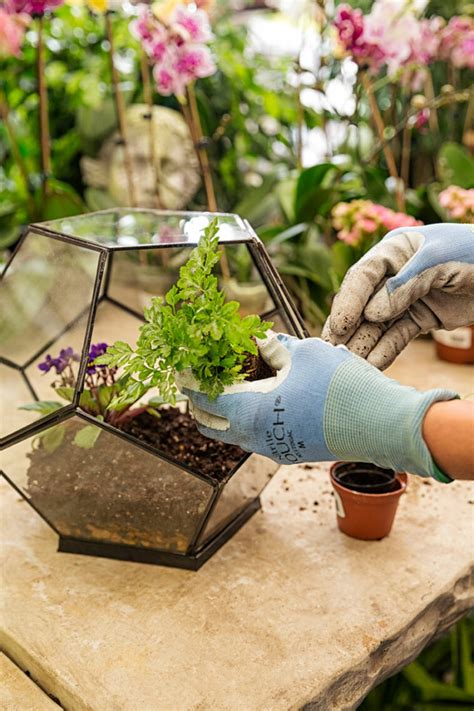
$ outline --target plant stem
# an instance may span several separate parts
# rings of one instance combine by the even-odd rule
[[[157,209],[162,207],[159,190],[159,177],[157,171],[157,165],[155,143],[153,109],[152,87],[150,79],[148,58],[146,54],[142,49],[140,60],[141,73],[144,99],[148,109],[146,117],[148,123],[150,167],[153,175],[155,194],[155,201]]]
[[[376,100],[373,91],[371,83],[366,73],[362,73],[362,83],[367,95],[373,119],[377,132],[382,143],[382,147],[387,165],[390,175],[396,182],[395,192],[398,210],[405,211],[405,202],[403,193],[400,187],[399,177],[392,149],[386,141],[384,136],[385,126]]]
[[[194,88],[193,84],[190,84],[187,91],[189,110],[191,122],[194,130],[194,136],[196,144],[196,148],[201,166],[207,199],[208,207],[211,212],[217,212],[217,204],[207,150],[203,143],[204,139],[200,117]]]
[[[401,166],[401,177],[404,187],[407,188],[408,186],[409,178],[410,158],[411,148],[412,130],[410,126],[406,124],[403,131],[402,143]]]
[[[157,168],[158,163],[155,146],[155,131],[154,126],[152,85],[150,79],[148,57],[142,49],[140,60],[141,73],[143,88],[144,99],[148,109],[146,117],[148,124],[149,152],[149,158],[150,166],[153,178],[155,195],[155,205],[158,209],[163,207],[161,200],[159,187],[160,181]],[[169,265],[169,254],[167,249],[162,249],[158,251],[162,263],[165,268]],[[146,263],[147,256],[145,252],[140,251],[139,256],[142,263]]]
[[[114,60],[114,42],[111,12],[107,11],[105,14],[105,23],[106,35],[109,45],[109,56],[112,82],[113,94],[115,105],[118,126],[118,130],[123,151],[125,173],[127,177],[129,199],[132,207],[136,206],[136,198],[134,184],[132,164],[127,138],[127,130],[125,116],[125,110],[123,96],[119,85],[120,79]]]
[[[3,93],[0,93],[0,118],[4,124],[12,155],[15,162],[21,175],[25,185],[29,215],[30,219],[35,219],[36,209],[35,203],[33,197],[33,190],[26,165],[21,154],[9,117],[9,109],[6,97]]]
[[[435,100],[435,96],[434,88],[431,71],[427,69],[425,81],[424,83],[426,100],[431,103]],[[439,132],[439,127],[437,111],[435,106],[429,111],[429,124],[431,132]]]
[[[474,86],[471,86],[469,96],[468,106],[467,106],[464,125],[463,130],[463,134],[462,139],[464,144],[472,151],[473,147],[472,142],[472,136],[470,136],[474,130]]]
[[[188,86],[187,93],[188,102],[185,110],[183,103],[183,112],[188,122],[200,165],[202,173],[207,200],[208,208],[210,212],[217,212],[218,210],[211,169],[206,147],[203,143],[204,139],[194,87],[192,83]],[[222,258],[220,263],[223,276],[226,280],[230,278],[230,270],[226,254],[223,246],[221,249]]]
[[[39,121],[40,139],[41,161],[42,185],[43,199],[47,194],[47,182],[51,173],[50,142],[48,108],[48,101],[45,77],[44,38],[44,17],[42,14],[37,21],[38,36],[37,45],[37,74],[39,105]]]

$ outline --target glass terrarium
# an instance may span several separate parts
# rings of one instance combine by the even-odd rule
[[[59,535],[59,550],[196,569],[260,507],[259,495],[279,466],[270,460],[203,437],[198,432],[184,402],[160,409],[160,416],[141,424],[114,424],[88,412],[82,400],[90,369],[90,344],[110,344],[119,339],[134,343],[143,319],[143,310],[155,295],[164,295],[177,279],[179,271],[210,221],[217,216],[222,253],[219,282],[229,299],[238,300],[242,314],[253,313],[273,322],[275,328],[303,338],[305,328],[266,252],[249,224],[234,214],[172,213],[153,210],[115,209],[31,225],[2,273],[2,288],[0,361],[3,415],[1,419],[2,474]],[[45,366],[58,352],[71,371],[70,386],[62,402],[51,403],[51,386],[57,374]],[[74,363],[66,357],[74,352]]]

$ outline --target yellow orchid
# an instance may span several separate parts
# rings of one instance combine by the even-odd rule
[[[178,5],[183,4],[182,0],[157,0],[152,6],[152,11],[156,18],[165,24],[169,22],[175,10]]]
[[[109,8],[109,0],[66,0],[67,4],[73,6],[80,6],[89,8],[93,12],[98,14],[102,14],[106,12]]]

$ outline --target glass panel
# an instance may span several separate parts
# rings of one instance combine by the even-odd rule
[[[30,424],[36,421],[38,417],[37,413],[18,409],[18,403],[26,404],[32,401],[33,397],[20,371],[0,364],[0,438],[5,437]]]
[[[178,279],[180,267],[187,261],[190,253],[190,247],[149,250],[127,250],[113,253],[112,269],[108,292],[109,296],[139,314],[143,314],[143,309],[149,306],[152,296],[163,296]],[[237,300],[241,305],[241,315],[253,313],[262,314],[274,309],[275,305],[257,269],[245,244],[225,246],[225,251],[230,270],[230,279],[220,279],[220,286],[226,293],[228,300]]]
[[[265,457],[253,453],[240,467],[226,484],[202,533],[199,538],[198,547],[202,545],[233,519],[252,501],[258,497],[263,489],[276,472],[280,465]]]
[[[195,535],[212,494],[211,485],[114,434],[103,430],[77,417],[72,417],[65,422],[43,431],[43,437],[25,440],[7,450],[3,459],[5,473],[25,495],[40,513],[64,536],[81,539],[137,546],[184,553]],[[86,426],[89,437],[88,448],[78,446],[73,440]]]
[[[99,252],[30,232],[1,279],[0,334],[0,357],[25,368],[31,359],[35,359],[37,364],[42,360],[37,353],[51,353],[55,359],[67,338],[61,335],[70,330],[75,330],[74,347],[79,361],[83,350],[88,319],[90,312],[99,259]],[[45,416],[48,412],[27,412],[18,409],[29,404],[35,399],[34,392],[27,388],[20,373],[8,368],[1,383],[7,399],[9,416],[4,419],[4,436],[13,434],[20,428],[38,420],[38,416]],[[57,377],[54,365],[40,384],[50,383]],[[40,396],[50,400],[57,400],[49,387],[47,392]],[[31,372],[30,368],[24,370],[27,379]],[[37,379],[41,372],[35,367]]]
[[[148,210],[117,209],[112,211],[100,212],[59,219],[43,223],[44,227],[95,243],[112,247],[133,247],[139,245],[171,245],[177,242],[196,243],[211,220],[216,217],[220,226],[220,240],[224,242],[238,240],[245,241],[251,239],[243,221],[237,215],[188,212],[173,213]]]
[[[0,356],[22,366],[39,351],[53,341],[80,316],[89,312],[99,260],[99,252],[30,232],[3,276],[1,282],[0,331],[2,335],[0,347]]]
[[[63,349],[71,348],[76,352],[80,352],[87,317],[83,316],[71,329],[67,331],[46,351],[40,354],[26,370],[27,377],[40,400],[56,400],[61,401],[52,388],[52,383],[58,383],[59,377],[54,370],[47,373],[42,372],[38,366],[45,358],[48,353],[54,358]],[[142,321],[109,302],[103,301],[98,306],[95,318],[91,343],[105,343],[110,344],[120,339],[134,344],[138,335],[138,330],[141,325]],[[72,362],[72,374],[76,379],[78,371],[78,362]]]

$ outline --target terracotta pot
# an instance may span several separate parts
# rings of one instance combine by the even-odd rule
[[[339,529],[348,536],[363,540],[379,540],[390,534],[400,497],[406,490],[408,476],[404,473],[396,473],[394,480],[394,489],[385,493],[363,493],[348,488],[337,481],[336,474],[340,476],[344,471],[350,471],[354,477],[358,470],[353,466],[358,463],[338,462],[332,465],[330,472],[331,482],[335,491],[337,521]],[[366,463],[360,463],[360,469],[364,471],[369,467]],[[375,472],[377,467],[371,467]],[[387,470],[378,470],[383,473]]]
[[[436,350],[438,357],[442,360],[459,364],[474,364],[474,325],[448,331],[442,330],[433,332],[433,337],[436,344]]]

